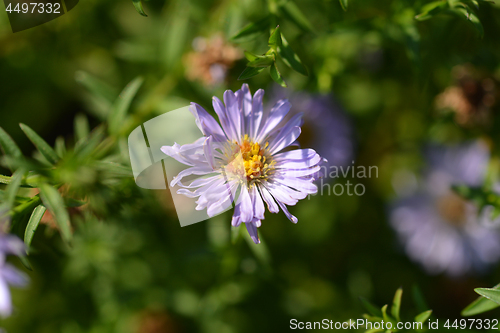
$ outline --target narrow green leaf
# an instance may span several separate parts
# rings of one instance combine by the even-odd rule
[[[144,11],[143,9],[141,0],[132,0],[134,6],[137,12],[141,15],[147,17],[147,15]]]
[[[498,304],[487,298],[481,296],[478,298],[466,307],[461,313],[464,316],[470,316],[478,314],[489,311],[496,308],[500,306],[500,304]],[[494,290],[500,289],[500,284],[498,284],[491,289],[495,289]]]
[[[452,10],[457,13],[462,17],[466,19],[472,24],[479,34],[482,39],[484,35],[484,29],[479,19],[475,14],[471,12],[469,8],[467,6],[467,9],[461,8],[456,8]]]
[[[313,32],[314,30],[312,25],[305,15],[304,15],[302,11],[295,3],[291,1],[287,1],[281,8],[282,12],[284,13],[287,18],[304,31],[309,32]]]
[[[89,125],[87,117],[83,114],[77,114],[74,120],[75,136],[77,141],[79,140],[86,139],[89,134],[90,130],[89,129]]]
[[[115,99],[118,94],[118,91],[107,83],[98,78],[97,78],[86,72],[82,71],[77,71],[75,74],[75,80],[82,85],[93,95],[106,102],[110,106]]]
[[[360,297],[362,304],[367,311],[372,315],[376,317],[382,317],[382,313],[380,309],[375,306],[366,299],[362,297]]]
[[[26,256],[20,256],[18,257],[25,268],[31,271],[33,271],[33,269],[29,260]]]
[[[391,309],[391,313],[394,318],[399,322],[400,320],[400,315],[399,317],[400,312],[401,300],[403,291],[402,288],[399,288],[396,292],[394,297]]]
[[[244,54],[247,60],[251,62],[252,61],[258,58],[259,56],[259,55],[246,51],[244,51]]]
[[[484,297],[498,304],[500,304],[500,290],[492,288],[475,288],[474,291]]]
[[[432,310],[428,310],[428,311],[423,312],[419,314],[415,317],[415,321],[418,322],[423,323],[431,316],[432,312]]]
[[[268,67],[272,64],[274,63],[275,59],[274,55],[266,55],[262,56],[259,56],[254,60],[247,63],[247,67]]]
[[[20,149],[14,141],[7,132],[5,132],[0,126],[0,147],[5,155],[11,156],[14,157],[18,157],[22,156],[22,153]],[[9,165],[10,166],[8,166],[11,171],[15,171],[13,167]]]
[[[238,80],[245,80],[252,77],[257,75],[262,72],[265,68],[263,67],[258,68],[254,67],[246,67],[244,71],[242,72],[238,78]]]
[[[55,188],[48,184],[41,184],[39,187],[41,199],[45,207],[47,207],[52,215],[53,215],[60,230],[63,240],[68,243],[72,240],[72,235],[69,215],[64,204],[64,201],[59,192]]]
[[[108,116],[113,102],[116,98],[119,92],[119,91],[105,82],[83,71],[77,71],[75,75],[75,80],[87,89],[88,93],[87,99],[90,103],[89,110],[91,112],[101,120],[105,120]]]
[[[77,142],[75,149],[75,154],[81,157],[88,157],[98,146],[102,141],[105,135],[104,131],[104,127],[98,126],[89,134],[88,140],[82,141]]]
[[[52,147],[27,125],[21,123],[20,126],[23,131],[30,140],[35,146],[40,153],[44,156],[49,163],[54,164],[59,160],[59,157]]]
[[[29,248],[33,238],[35,232],[39,224],[41,219],[45,213],[46,209],[43,205],[38,205],[33,211],[31,215],[25,230],[24,241],[27,247],[27,251],[29,254]]]
[[[133,175],[131,168],[117,163],[102,161],[97,161],[95,164],[97,170],[99,170],[106,171],[115,175],[115,176],[132,177]]]
[[[66,150],[65,141],[64,137],[60,136],[58,137],[57,137],[55,142],[55,146],[54,148],[58,156],[61,158],[66,154]]]
[[[287,88],[286,82],[282,79],[281,75],[278,70],[275,63],[273,63],[270,68],[270,75],[272,79],[283,87]]]
[[[0,146],[5,155],[13,156],[14,157],[18,157],[22,156],[22,153],[20,149],[14,141],[7,132],[5,132],[0,126]]]
[[[423,21],[431,18],[445,9],[448,5],[447,1],[444,1],[440,0],[442,1],[437,1],[429,3],[422,7],[422,9],[421,13],[415,16],[415,19],[419,21]]]
[[[420,289],[417,285],[413,285],[412,289],[412,293],[414,304],[415,302],[416,307],[419,312],[424,312],[428,310],[429,308],[422,293]]]
[[[117,134],[119,131],[122,125],[132,100],[136,94],[143,82],[143,78],[137,77],[128,84],[123,90],[113,105],[112,109],[108,118],[109,127],[111,134]]]
[[[340,2],[340,4],[343,10],[346,11],[347,11],[348,5],[348,0],[339,0]]]
[[[278,49],[276,48],[282,45],[281,35],[281,31],[278,25],[271,35],[268,41],[268,45],[274,50]]]
[[[486,312],[496,308],[500,306],[500,304],[495,302],[488,297],[484,296],[485,297],[481,296],[467,306],[461,313],[464,316],[470,316]],[[500,290],[500,284],[497,285],[488,290]],[[474,290],[481,295],[483,295],[478,291],[479,287],[478,289]]]
[[[269,26],[271,19],[270,21],[271,16],[269,15],[255,22],[249,24],[244,27],[234,35],[230,40],[235,41],[242,39],[248,40],[259,35],[267,30]]]
[[[11,182],[10,183],[6,188],[4,197],[4,201],[8,208],[11,209],[14,203],[20,186],[23,178],[26,173],[26,171],[24,168],[20,168],[16,170],[11,178]]]
[[[385,305],[381,308],[382,316],[383,320],[386,322],[387,322],[391,321],[388,315],[387,314],[387,309],[388,305],[387,304]]]
[[[300,59],[296,53],[292,49],[289,45],[282,33],[282,46],[278,47],[278,53],[281,58],[286,65],[301,74],[307,76],[308,74],[306,67],[302,63]]]

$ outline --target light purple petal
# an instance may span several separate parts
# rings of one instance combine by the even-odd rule
[[[251,238],[254,242],[255,244],[259,244],[260,242],[258,235],[257,227],[252,223],[245,223],[247,229]]]
[[[287,114],[291,108],[291,104],[286,100],[279,100],[276,104],[271,110],[269,114],[263,127],[259,131],[258,136],[256,141],[261,142],[274,130]]]
[[[252,201],[254,213],[253,212],[254,217],[260,219],[264,219],[265,208],[260,194],[257,188],[257,186],[252,186],[252,187],[249,192],[250,192],[250,196]]]
[[[293,223],[297,223],[298,221],[298,220],[295,216],[290,213],[285,205],[279,201],[278,200],[278,204],[289,220]]]
[[[273,155],[273,159],[277,162],[285,160],[299,160],[308,159],[312,158],[317,154],[315,150],[311,149],[296,149],[298,150],[294,150],[280,153]]]
[[[8,286],[6,282],[2,279],[0,279],[0,316],[4,318],[10,316],[12,313],[12,308],[10,291]]]
[[[230,126],[232,126],[233,130],[236,135],[236,141],[241,144],[242,134],[242,127],[243,121],[241,111],[238,104],[238,100],[235,94],[231,90],[227,90],[224,94],[224,102],[226,106],[226,109],[228,117],[228,122]]]
[[[258,134],[263,116],[263,102],[264,90],[260,88],[254,95],[252,102],[252,107],[249,122],[248,120],[249,126],[249,136],[254,142]]]
[[[268,210],[272,213],[277,213],[279,212],[279,208],[274,199],[265,186],[261,185],[263,186],[259,186],[259,190],[261,194],[264,201],[267,205]]]
[[[23,287],[27,285],[29,281],[28,277],[23,273],[13,266],[9,264],[5,264],[0,268],[0,272],[1,278],[5,281],[10,285],[21,287]]]
[[[253,211],[253,207],[251,199],[248,191],[247,186],[243,185],[241,188],[241,192],[239,197],[238,200],[240,204],[241,217],[241,221],[245,223],[250,222],[251,222],[254,217]]]
[[[276,141],[276,143],[269,149],[271,154],[274,154],[282,150],[287,147],[288,147],[300,136],[301,132],[301,128],[297,126],[291,129],[286,133],[279,133],[282,134],[282,135],[280,139]]]
[[[192,103],[189,109],[195,117],[197,126],[205,136],[211,135],[218,141],[226,141],[226,137],[220,126],[214,118],[205,110],[201,106],[196,103]]]
[[[8,234],[4,234],[6,235],[0,235],[0,253],[5,254],[13,254],[19,256],[25,255],[26,253],[26,247],[23,241],[16,236],[14,235]]]
[[[203,147],[205,156],[210,167],[214,170],[216,169],[216,166],[213,153],[214,150],[212,146],[213,137],[210,135],[205,141]]]
[[[227,136],[229,140],[235,140],[237,139],[237,135],[234,129],[229,120],[229,117],[227,113],[227,110],[223,103],[218,98],[214,96],[213,99],[213,107],[221,123],[223,129]]]
[[[182,179],[183,178],[190,175],[204,175],[208,174],[213,173],[213,171],[211,167],[207,165],[206,166],[192,167],[186,169],[181,171],[171,182],[171,187],[173,187],[179,183]]]
[[[233,227],[237,227],[241,224],[241,220],[240,216],[241,216],[240,208],[240,204],[236,204],[234,210],[232,218],[231,224]]]

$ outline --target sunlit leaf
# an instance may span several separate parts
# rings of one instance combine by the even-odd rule
[[[147,17],[147,15],[144,11],[141,0],[132,0],[134,6],[137,12],[143,16]]]
[[[285,38],[282,33],[282,46],[278,47],[278,51],[279,55],[285,64],[294,70],[303,75],[307,76],[308,74],[307,70],[296,53],[292,49]]]
[[[419,314],[415,317],[415,321],[418,322],[422,323],[426,321],[431,315],[432,314],[432,310],[428,310]]]
[[[54,164],[59,160],[59,157],[52,147],[44,140],[33,130],[28,126],[24,124],[20,124],[21,128],[26,135],[35,146],[40,153],[44,156],[49,163]]]
[[[448,5],[447,1],[437,1],[427,4],[421,8],[422,9],[421,13],[415,16],[415,20],[423,21],[431,18],[443,10],[448,7]]]
[[[462,8],[455,8],[453,11],[457,13],[466,19],[472,24],[479,34],[482,39],[484,35],[484,29],[478,17],[468,9]]]
[[[260,68],[254,67],[246,67],[244,71],[242,72],[238,78],[238,80],[244,80],[252,77],[257,75],[262,72],[265,68],[263,67],[258,67]]]
[[[33,211],[31,215],[25,230],[24,239],[24,241],[27,247],[27,251],[28,251],[34,235],[39,224],[41,219],[45,213],[46,209],[43,205],[38,205]]]
[[[39,189],[41,198],[44,205],[50,212],[53,216],[60,230],[62,238],[66,242],[71,242],[72,236],[69,214],[65,206],[64,201],[60,194],[55,188],[48,184],[40,184]]]
[[[278,49],[276,48],[282,45],[281,32],[281,31],[278,25],[275,30],[272,33],[268,41],[268,45],[274,50]]]
[[[399,288],[396,292],[394,297],[393,302],[391,309],[391,313],[394,318],[399,322],[400,320],[400,315],[399,317],[400,312],[401,300],[403,291],[402,288]]]
[[[345,11],[347,11],[348,5],[348,0],[339,0],[342,8]]]
[[[500,290],[492,288],[477,288],[473,290],[482,296],[487,298],[498,304],[500,304]]]
[[[251,61],[248,63],[247,64],[248,67],[268,67],[272,64],[274,63],[275,59],[274,55],[266,55],[262,56],[258,56],[252,61]]]
[[[252,61],[258,58],[259,56],[259,55],[246,51],[244,51],[245,58],[249,61]]]
[[[470,316],[486,312],[496,308],[500,306],[500,303],[496,302],[485,295],[491,293],[491,291],[495,291],[500,292],[500,283],[494,287],[489,289],[482,290],[482,288],[475,289],[476,292],[482,296],[478,298],[466,307],[461,313],[464,316]]]
[[[287,88],[287,84],[286,83],[281,76],[281,75],[275,63],[273,63],[270,68],[270,75],[272,79],[283,87]]]

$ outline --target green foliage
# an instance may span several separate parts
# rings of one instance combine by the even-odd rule
[[[429,3],[422,7],[421,12],[415,18],[420,21],[423,21],[431,18],[438,14],[442,13],[446,13],[453,14],[466,20],[472,24],[478,33],[481,38],[484,36],[484,29],[480,21],[475,12],[474,8],[478,9],[480,3],[485,3],[489,1],[466,1],[462,2],[457,0],[449,1],[440,0]]]
[[[500,289],[500,283],[494,287],[490,289],[484,288],[476,288],[475,291],[482,296],[480,297],[466,307],[462,312],[462,316],[471,316],[486,312],[496,308],[500,306],[498,295],[497,291]]]
[[[404,332],[409,330],[397,330],[397,323],[402,321],[400,312],[401,310],[401,304],[403,289],[399,287],[394,296],[390,312],[390,316],[387,312],[388,304],[384,305],[380,310],[366,299],[361,298],[361,302],[369,314],[365,314],[362,316],[370,322],[375,323],[381,322],[382,320],[386,323],[392,323],[393,328],[389,332]],[[422,323],[426,322],[432,314],[432,310],[424,310],[413,318],[407,321]],[[382,332],[386,329],[377,330],[376,328],[367,330],[365,332]],[[421,300],[416,299],[414,294],[414,301],[417,305]],[[424,331],[426,326],[423,324]],[[415,286],[414,290],[418,290]]]

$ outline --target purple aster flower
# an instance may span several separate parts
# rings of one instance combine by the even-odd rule
[[[351,122],[340,105],[332,95],[325,95],[313,94],[302,92],[295,92],[290,95],[289,90],[279,87],[273,88],[273,96],[270,100],[275,101],[286,97],[293,106],[286,118],[286,120],[301,112],[303,113],[303,117],[304,123],[301,128],[302,132],[298,142],[301,146],[313,146],[318,153],[328,161],[322,165],[322,171],[331,170],[331,167],[344,167],[351,164],[354,156],[354,149],[353,130]]]
[[[264,202],[271,213],[278,213],[280,208],[293,223],[297,223],[297,218],[288,212],[287,205],[292,206],[309,195],[317,193],[317,186],[313,183],[315,174],[320,170],[321,157],[312,149],[286,149],[295,143],[301,132],[302,116],[300,112],[286,122],[284,120],[292,105],[286,100],[279,100],[269,112],[264,112],[262,99],[265,92],[260,88],[252,97],[248,85],[244,84],[241,89],[235,92],[228,90],[224,93],[224,105],[217,97],[213,97],[213,106],[221,125],[200,106],[193,102],[190,109],[196,119],[196,123],[204,136],[190,144],[183,145],[163,146],[161,151],[189,167],[177,174],[171,183],[172,188],[177,185],[182,187],[176,192],[197,199],[197,210],[207,210],[207,215],[211,217],[221,213],[231,207],[234,199],[235,203],[232,225],[236,227],[244,222],[253,241],[259,243],[257,228],[261,226],[265,211]],[[187,183],[182,183],[183,178]]]
[[[443,272],[451,276],[457,276],[462,275],[472,270],[483,271],[488,265],[500,260],[500,233],[480,222],[486,218],[475,204],[465,200],[451,190],[452,185],[464,184],[472,187],[482,185],[489,159],[489,150],[481,141],[458,146],[448,147],[434,147],[429,149],[428,156],[429,168],[425,174],[423,183],[416,193],[397,202],[391,210],[391,224],[395,229],[409,257],[422,265],[430,273],[435,274]]]
[[[18,271],[15,267],[9,264],[5,261],[7,255],[10,254],[20,256],[25,254],[25,245],[17,236],[3,233],[4,227],[7,223],[7,218],[0,222],[0,298],[0,317],[7,317],[11,315],[12,311],[12,305],[9,285],[18,286],[26,286],[28,279],[22,272]],[[0,210],[0,221],[2,218],[3,214]]]

